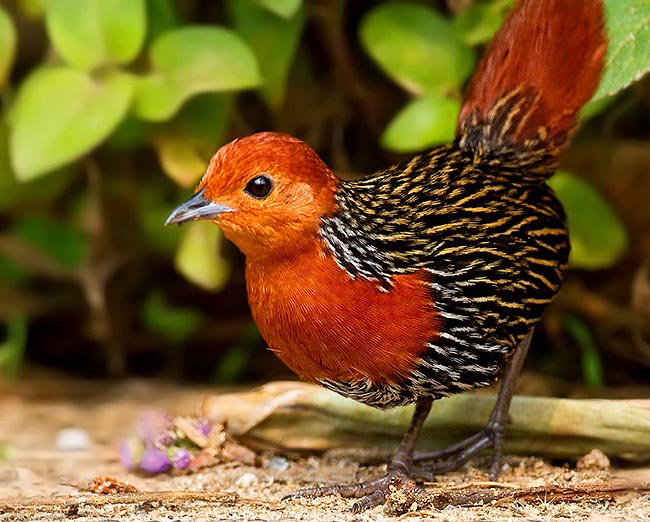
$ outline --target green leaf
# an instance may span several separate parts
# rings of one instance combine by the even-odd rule
[[[586,324],[579,318],[572,316],[565,316],[564,321],[565,327],[568,332],[581,349],[581,361],[583,377],[586,386],[591,389],[601,389],[604,383],[602,360],[594,341],[591,332]]]
[[[223,143],[232,103],[232,94],[215,94],[209,93],[194,98],[185,105],[174,119],[162,125],[155,133],[153,140],[159,159],[164,171],[182,187],[190,187],[198,181],[205,171],[209,161],[219,145]]]
[[[0,117],[0,209],[6,201],[10,201],[15,195],[18,187],[18,184],[12,172],[10,161],[8,146],[8,130],[7,125],[4,119]]]
[[[170,200],[169,193],[169,182],[162,176],[154,176],[153,179],[148,180],[146,190],[137,191],[136,209],[138,226],[141,232],[140,236],[146,243],[146,248],[157,253],[161,253],[167,258],[172,258],[178,247],[179,242],[185,230],[179,227],[166,227],[162,226],[174,205],[178,203],[182,196],[180,194]]]
[[[148,295],[144,303],[143,314],[143,320],[148,330],[153,332],[168,340],[172,344],[179,344],[189,337],[203,322],[203,316],[200,311],[192,308],[186,307],[173,306],[169,304],[161,292],[157,291]]]
[[[24,181],[35,178],[64,164],[69,163],[99,144],[112,132],[125,117],[132,97],[133,85],[132,79],[125,74],[116,72],[94,79],[82,72],[64,67],[42,67],[35,70],[22,84],[10,117],[11,132],[10,139],[10,149],[14,170],[19,180]]]
[[[136,57],[144,41],[146,31],[145,0],[49,0],[46,4],[46,23],[49,35],[58,53],[73,66],[90,70],[107,62],[128,63]]]
[[[617,95],[600,98],[593,98],[583,106],[579,113],[579,120],[583,122],[602,113],[619,98]]]
[[[285,95],[287,74],[298,45],[305,18],[302,10],[297,11],[292,17],[285,19],[279,18],[251,1],[229,0],[228,7],[238,33],[244,38],[251,47],[256,56],[264,82],[259,89],[262,96],[270,107],[276,109],[282,105]]]
[[[164,33],[176,28],[179,24],[179,18],[175,9],[176,5],[175,0],[146,0],[148,31],[147,41],[153,41]]]
[[[460,109],[460,102],[455,99],[434,95],[425,95],[410,102],[396,115],[385,130],[381,137],[381,145],[388,149],[399,152],[412,152],[424,149],[439,144],[446,143],[454,139],[456,123]]]
[[[599,87],[593,99],[598,99],[606,96],[610,96],[638,80],[650,70],[650,0],[605,0],[605,9],[609,43],[604,74]]]
[[[267,10],[275,14],[276,15],[287,19],[293,17],[299,10],[302,4],[302,0],[253,0],[258,4]],[[236,0],[243,2],[248,0]]]
[[[22,285],[25,285],[30,281],[31,275],[29,271],[25,269],[21,263],[8,258],[9,257],[5,255],[0,257],[0,279],[4,283],[8,283],[8,286],[18,287]],[[4,285],[0,285],[0,289],[2,289]]]
[[[221,256],[221,247],[223,240],[223,236],[219,228],[212,223],[199,221],[185,225],[185,231],[175,257],[175,265],[178,271],[189,281],[206,290],[218,292],[227,282],[230,273],[230,263]]]
[[[4,85],[8,77],[15,57],[16,45],[16,33],[13,22],[5,10],[0,7],[0,88]]]
[[[453,29],[450,22],[434,10],[421,5],[405,2],[387,2],[371,10],[362,21],[361,30],[361,40],[364,47],[385,73],[409,92],[414,93],[458,91],[474,67],[474,56],[472,50],[464,43]]]
[[[250,361],[259,347],[261,337],[255,323],[251,321],[244,330],[241,336],[235,344],[224,354],[214,375],[214,381],[220,385],[231,384],[236,382],[244,369]]]
[[[572,248],[570,258],[570,264],[575,267],[586,269],[602,269],[610,267],[624,254],[628,246],[628,238],[624,225],[609,205],[593,187],[581,179],[569,173],[560,171],[549,180],[549,184],[553,189],[562,203],[567,215],[569,226],[569,231]]]
[[[72,178],[69,167],[58,169],[50,175],[38,178],[28,182],[19,182],[13,177],[12,168],[8,167],[6,171],[0,175],[0,209],[10,214],[16,210],[20,215],[21,209],[30,208],[36,208],[49,205],[63,194],[69,186]]]
[[[45,7],[44,5],[48,0],[18,0],[17,4],[25,15],[30,18],[37,18],[43,15],[45,11]]]
[[[128,114],[125,118],[113,132],[105,143],[106,147],[118,151],[132,151],[141,147],[148,145],[150,138],[150,132],[151,124],[140,119],[132,114]]]
[[[512,4],[512,0],[498,0],[490,2],[477,2],[472,4],[467,8],[459,12],[453,21],[453,27],[465,43],[472,46],[488,42],[500,27],[504,20],[509,8]]]
[[[87,250],[87,241],[84,235],[71,225],[58,221],[36,217],[26,217],[16,222],[11,229],[11,233],[26,243],[35,246],[48,257],[64,268],[73,269],[79,266],[85,257]]]
[[[193,26],[167,32],[153,43],[150,53],[150,60],[153,72],[139,82],[136,97],[136,112],[144,119],[154,121],[164,121],[172,117],[186,100],[199,93],[232,91],[256,87],[260,82],[260,75],[254,55],[246,43],[232,31],[225,28]]]
[[[27,318],[22,315],[16,315],[8,321],[7,328],[7,338],[4,342],[0,343],[0,376],[15,378],[22,363],[26,346],[27,338]]]
[[[185,188],[189,188],[199,180],[206,169],[208,162],[194,145],[191,138],[176,137],[170,136],[162,135],[154,138],[154,144],[160,162],[164,172],[180,186]]]

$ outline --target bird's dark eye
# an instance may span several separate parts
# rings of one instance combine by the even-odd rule
[[[273,184],[270,178],[266,175],[259,175],[249,181],[244,189],[246,193],[258,199],[262,199],[269,195],[273,187]]]

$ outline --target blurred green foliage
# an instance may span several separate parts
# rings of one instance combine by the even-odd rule
[[[154,291],[146,298],[143,308],[143,319],[149,330],[157,334],[162,338],[173,344],[177,344],[185,341],[200,324],[203,318],[198,310],[188,307],[176,307],[167,302],[164,296],[158,291]]]
[[[608,96],[612,96],[635,81],[639,80],[649,70],[650,54],[650,4],[643,0],[606,0],[604,3],[606,14],[609,43],[607,55],[606,66],[600,86],[594,96],[595,100]]]
[[[85,2],[78,2],[74,0],[48,0],[45,4],[45,19],[49,37],[61,58],[73,67],[91,71],[104,65],[117,64],[125,64],[133,60],[139,52],[144,42],[146,27],[145,0],[92,0]]]
[[[359,139],[377,141],[386,151],[415,152],[453,139],[463,89],[483,49],[504,19],[513,0],[478,0],[461,3],[461,8],[432,7],[424,2],[386,1],[363,4],[290,0],[225,0],[221,2],[157,0],[19,0],[0,3],[0,289],[13,289],[6,296],[45,294],[52,288],[43,282],[59,277],[80,287],[90,315],[89,336],[111,348],[123,324],[139,320],[144,331],[178,346],[212,318],[190,304],[178,305],[158,290],[141,289],[120,297],[138,310],[125,320],[114,318],[129,307],[113,303],[122,268],[143,251],[156,258],[140,274],[140,279],[156,286],[154,271],[162,258],[189,282],[211,292],[221,292],[232,279],[233,268],[219,229],[199,222],[179,231],[162,228],[165,215],[201,177],[211,155],[231,136],[262,128],[287,130],[289,116],[299,121],[293,127],[306,138],[322,135],[317,111],[302,120],[291,112],[292,92],[318,92],[327,75],[340,84],[352,83],[351,60],[360,60],[394,94],[381,129]],[[617,214],[590,184],[565,171],[551,181],[568,210],[574,249],[570,263],[576,268],[599,269],[610,267],[625,253],[629,240]],[[650,6],[643,1],[606,0],[608,27],[611,39],[604,81],[584,119],[603,114],[615,94],[650,69],[650,26],[635,21],[650,18]],[[45,305],[31,306],[29,297],[21,314],[4,314],[9,336],[0,349],[0,367],[14,372],[16,358],[23,353],[25,315],[40,315]],[[221,380],[232,380],[249,356],[256,336],[248,320],[236,338],[245,340],[224,358]],[[326,27],[324,41],[336,34],[343,39],[327,51],[314,51],[314,37],[304,28],[320,26]],[[373,99],[356,88],[350,89],[366,110]],[[327,72],[322,56],[329,53],[337,63]],[[348,8],[355,26],[350,30],[343,20]],[[124,361],[108,364],[124,372]],[[123,331],[119,344],[129,343]]]
[[[475,57],[470,46],[464,43],[460,34],[455,31],[451,22],[441,14],[434,10],[411,2],[386,2],[373,9],[365,16],[360,29],[360,40],[369,54],[387,75],[412,94],[458,92],[474,67]]]
[[[12,378],[16,377],[22,363],[23,357],[25,351],[27,338],[27,318],[21,315],[15,315],[7,320],[7,338],[0,345],[0,374]]]
[[[381,143],[385,148],[400,152],[412,152],[422,150],[435,144],[447,143],[455,137],[456,120],[460,111],[460,102],[458,98],[441,96],[434,94],[425,94],[414,99],[404,106],[394,118],[389,123],[381,137]]]
[[[10,131],[9,144],[10,154],[16,177],[19,181],[30,181],[76,159],[104,141],[127,115],[134,87],[127,76],[111,70],[96,80],[80,70],[59,66],[44,65],[33,71],[24,81],[20,87],[9,117]]]
[[[570,264],[575,267],[590,269],[601,269],[611,267],[626,252],[628,245],[627,234],[623,224],[614,211],[597,191],[585,181],[565,171],[559,171],[548,182],[561,200],[565,209],[570,228],[571,249]]]
[[[565,327],[571,337],[575,340],[581,351],[581,368],[585,385],[590,389],[597,389],[603,386],[604,382],[602,360],[588,325],[580,319],[574,316],[567,316],[565,319]]]
[[[4,11],[0,9],[0,86],[5,85],[15,55],[16,39],[16,32],[12,21],[8,14]]]

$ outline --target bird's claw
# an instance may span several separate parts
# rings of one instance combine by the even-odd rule
[[[489,475],[490,480],[497,480],[501,469],[505,431],[503,424],[495,422],[490,424],[478,433],[454,445],[439,451],[414,456],[414,462],[433,461],[426,469],[418,468],[414,471],[414,477],[428,481],[435,480],[435,476],[450,471],[458,469],[471,459],[487,448],[492,448],[493,452]]]
[[[336,485],[301,489],[288,494],[282,500],[288,500],[302,497],[305,498],[316,498],[325,496],[336,495],[346,498],[358,498],[359,500],[353,504],[352,511],[355,515],[359,513],[385,503],[391,487],[399,489],[412,479],[402,473],[390,472],[383,478],[350,485]]]

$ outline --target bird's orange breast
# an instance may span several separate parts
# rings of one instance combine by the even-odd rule
[[[305,251],[295,257],[271,260],[247,260],[247,288],[252,313],[262,335],[271,348],[288,366],[305,380],[314,381],[322,380],[347,381],[367,378],[380,385],[407,375],[415,368],[428,343],[436,340],[440,326],[425,273],[421,272],[393,277],[393,287],[383,292],[378,283],[359,278],[354,280],[325,253],[321,244]]]

